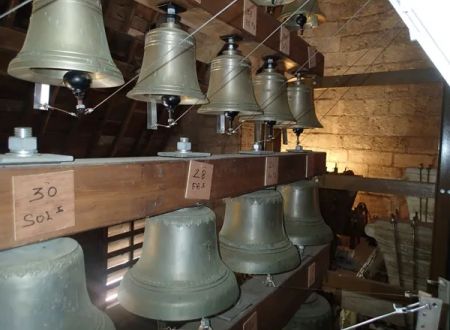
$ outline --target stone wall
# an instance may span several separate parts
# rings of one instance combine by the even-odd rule
[[[402,178],[406,168],[431,165],[436,166],[438,149],[442,100],[442,86],[438,84],[419,84],[325,89],[315,89],[316,110],[324,128],[305,131],[301,140],[305,148],[327,152],[327,168],[331,172],[336,165],[340,172],[347,168],[359,175],[384,178]],[[361,11],[358,17],[342,28],[344,23],[367,1],[353,0],[318,0],[321,9],[328,21],[315,30],[305,30],[304,38],[325,55],[325,76],[390,71],[432,67],[431,63],[418,44],[410,41],[407,29],[387,0],[373,0]],[[403,215],[408,215],[404,196],[394,196],[360,193],[357,198],[357,202],[364,201],[368,206],[372,216],[386,217],[398,207]],[[283,146],[283,150],[295,145],[295,135],[291,132],[289,138],[290,146]]]

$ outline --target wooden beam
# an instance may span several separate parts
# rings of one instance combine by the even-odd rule
[[[450,236],[449,211],[450,201],[450,87],[444,82],[444,93],[443,98],[439,156],[439,161],[436,194],[434,223],[433,232],[432,258],[431,263],[431,279],[436,280],[440,276],[450,280],[450,263],[448,259],[450,255],[450,246],[449,242]]]
[[[323,283],[323,290],[339,294],[342,291],[353,292],[357,294],[362,294],[371,297],[381,299],[388,300],[394,303],[407,304],[412,303],[412,298],[406,297],[405,294],[405,289],[398,286],[391,285],[389,284],[349,275],[339,273],[335,271],[328,271]]]
[[[356,191],[360,191],[378,193],[420,197],[427,198],[435,198],[435,184],[429,183],[423,183],[411,181],[388,179],[370,178],[366,178],[359,176],[351,176],[327,174],[320,177],[320,187],[323,188]]]
[[[443,79],[439,72],[434,68],[428,68],[426,69],[414,69],[395,71],[366,73],[346,75],[336,76],[327,76],[318,78],[318,83],[314,88],[332,88],[345,87],[368,86],[385,85],[408,84],[414,84],[429,83],[442,82]]]
[[[0,236],[0,249],[11,247],[103,227],[162,213],[189,206],[195,205],[198,201],[185,199],[185,188],[190,160],[153,157],[154,158],[138,158],[79,160],[74,162],[55,165],[6,166],[0,168]],[[74,170],[74,180],[75,226],[53,232],[16,240],[14,233],[14,198],[12,181],[13,177],[36,174]],[[232,155],[221,155],[198,160],[214,165],[210,200],[215,200],[238,195],[264,188],[265,168],[265,156]],[[285,184],[306,178],[306,163],[309,157],[322,157],[322,153],[309,153],[297,155],[273,154],[279,158],[279,176],[276,184]],[[317,172],[311,171],[310,175],[322,175],[321,166]]]

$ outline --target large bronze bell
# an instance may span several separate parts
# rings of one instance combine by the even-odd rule
[[[235,272],[249,274],[272,274],[286,272],[296,267],[301,263],[298,251],[288,239],[283,224],[283,211],[281,194],[274,190],[263,190],[235,198],[227,199],[224,223],[219,235],[221,255],[225,263]]]
[[[261,111],[256,101],[253,89],[251,77],[251,62],[243,57],[238,49],[237,41],[241,38],[232,35],[222,37],[226,42],[224,49],[219,56],[213,59],[211,63],[211,70],[208,90],[207,95],[210,103],[199,108],[198,113],[210,115],[219,115],[228,112],[239,112],[240,115],[253,115],[260,114]]]
[[[206,98],[200,89],[197,77],[195,47],[195,39],[182,29],[178,23],[179,17],[173,13],[169,11],[164,22],[159,27],[148,32],[146,36],[145,43],[144,57],[137,85],[126,95],[130,98],[141,101],[148,102],[153,101],[159,103],[163,103],[163,96],[176,96],[180,98],[179,104],[183,105],[196,104],[204,104],[208,102]]]
[[[240,116],[241,120],[250,121],[260,121],[272,123],[279,126],[284,125],[294,124],[295,120],[292,114],[291,114],[287,96],[287,85],[286,78],[281,74],[276,71],[276,66],[277,58],[274,56],[266,56],[263,71],[255,76],[253,82],[256,99],[263,112],[262,114],[254,116]]]
[[[289,322],[282,330],[325,330],[334,329],[333,322],[333,316],[331,307],[328,301],[320,295],[313,292],[301,306]]]
[[[89,73],[91,82],[90,88],[116,87],[124,83],[122,75],[111,58],[104,27],[101,4],[99,0],[33,0],[33,9],[27,34],[22,50],[10,63],[8,69],[8,74],[17,78],[33,82],[53,85],[64,86],[63,76],[70,71]]]
[[[333,234],[331,230],[326,224],[320,212],[318,191],[318,187],[315,180],[303,180],[291,184],[277,187],[283,197],[285,224],[286,231],[290,239],[295,245],[300,246],[319,245],[331,242],[333,238]]]
[[[97,330],[115,330],[114,325],[108,317],[91,303],[86,289],[83,251],[76,241],[68,238],[60,238],[45,242],[34,244],[0,252],[0,329],[9,330],[40,330],[47,329],[70,330],[88,329]]]
[[[301,77],[299,74],[295,82],[289,84],[287,92],[290,109],[296,121],[295,125],[292,125],[293,128],[324,128],[316,116],[314,101],[313,80],[311,77]]]
[[[225,265],[220,258],[217,245],[215,215],[211,210],[205,207],[193,207],[146,219],[144,242],[142,256],[135,266],[127,272],[120,286],[118,296],[120,304],[131,313],[147,318],[169,321],[179,321],[195,319],[212,315],[221,312],[235,303],[239,295],[239,290],[235,276]]]

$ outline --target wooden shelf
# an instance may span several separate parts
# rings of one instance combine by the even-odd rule
[[[93,229],[100,228],[192,206],[201,201],[185,199],[185,191],[190,160],[153,157],[151,158],[121,158],[76,160],[76,162],[53,165],[34,165],[4,166],[0,167],[0,197],[2,201],[0,205],[0,250],[56,237],[69,235]],[[18,181],[18,177],[57,172],[73,171],[74,179],[74,225],[67,228],[25,237],[15,238],[15,211],[17,214],[17,192],[13,191],[13,180]],[[196,160],[214,165],[210,199],[215,200],[239,195],[264,188],[266,156],[240,155],[220,155]],[[274,185],[290,183],[325,173],[325,153],[310,152],[301,154],[276,153],[270,156],[279,158],[278,177]],[[33,193],[31,182],[29,189]]]

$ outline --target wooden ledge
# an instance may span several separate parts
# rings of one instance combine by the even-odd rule
[[[0,249],[4,249],[56,237],[69,235],[93,229],[100,228],[167,212],[198,204],[199,200],[184,199],[190,160],[181,159],[154,158],[134,158],[78,160],[72,163],[52,165],[36,165],[4,166],[0,167],[0,197],[2,201],[0,205]],[[18,224],[24,220],[17,217],[17,191],[13,192],[13,181],[30,182],[30,186],[22,189],[29,189],[25,202],[40,196],[36,191],[31,179],[19,177],[47,173],[57,173],[73,171],[74,182],[73,197],[75,225],[62,229],[57,229],[16,238]],[[265,188],[266,156],[238,155],[221,155],[196,160],[214,165],[210,201],[235,196]],[[269,156],[278,158],[278,178],[273,185],[286,184],[325,173],[325,153],[310,152],[301,154],[278,153]],[[26,213],[46,213],[45,205]],[[57,186],[62,182],[51,183]],[[53,223],[57,224],[56,216]],[[57,180],[61,180],[58,174]]]

